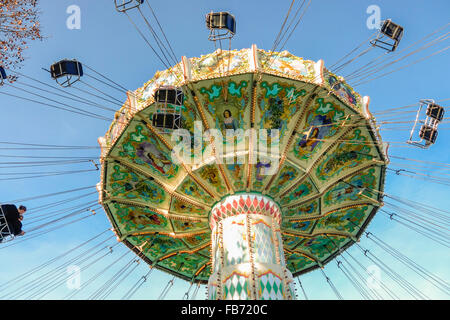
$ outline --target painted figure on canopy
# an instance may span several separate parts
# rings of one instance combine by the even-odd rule
[[[144,142],[138,146],[136,155],[153,167],[162,174],[164,175],[168,173],[172,165],[171,159],[168,158],[164,153],[157,149],[156,145],[146,142]]]
[[[258,161],[258,163],[256,165],[256,180],[261,181],[265,178],[268,173],[269,168],[270,170],[271,164],[269,160],[267,163],[261,162],[263,161]]]
[[[332,76],[330,76],[328,80],[329,83],[333,91],[339,96],[344,99],[348,101],[352,104],[356,104],[356,98],[351,91],[348,86],[345,85],[340,82],[336,77]]]
[[[310,129],[306,132],[304,134],[301,140],[297,143],[296,149],[302,149],[309,152],[313,151],[316,146],[326,137],[330,130],[332,126],[332,119],[324,115],[317,115],[311,123]]]
[[[223,129],[226,130],[231,129],[236,130],[239,128],[239,124],[237,120],[233,117],[231,111],[228,109],[223,112],[224,121],[223,119]]]

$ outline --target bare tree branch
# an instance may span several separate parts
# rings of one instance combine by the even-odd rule
[[[25,59],[24,52],[28,47],[28,42],[36,40],[42,40],[41,30],[41,26],[39,21],[40,13],[37,5],[39,0],[0,0],[0,65],[6,68],[18,68]]]

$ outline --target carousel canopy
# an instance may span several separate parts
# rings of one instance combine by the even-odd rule
[[[171,69],[159,72],[141,88],[131,92],[105,136],[99,139],[102,149],[102,177],[98,186],[100,198],[118,238],[151,265],[187,280],[206,283],[211,273],[211,226],[215,222],[210,210],[228,195],[260,194],[272,199],[281,208],[280,219],[286,265],[295,277],[324,265],[358,239],[380,206],[387,160],[386,151],[368,108],[369,98],[360,96],[339,77],[329,72],[321,61],[315,62],[302,59],[287,52],[273,53],[253,47],[249,49],[216,52],[197,58],[185,59]],[[190,146],[195,152],[187,157],[173,157],[172,151],[178,142],[173,139],[174,131],[154,128],[152,120],[162,107],[170,109],[170,105],[155,101],[155,92],[164,85],[182,89],[184,94],[180,112],[181,118],[180,127],[194,137],[197,131],[214,129],[223,134],[223,148],[212,147],[212,138],[192,140]],[[226,129],[241,129],[245,132],[266,128],[270,136],[246,134],[230,137],[226,135]],[[224,209],[223,215],[232,215],[233,206]],[[250,208],[257,210],[258,203],[242,203]],[[279,129],[279,137],[273,138],[270,133]],[[231,149],[225,147],[226,143],[234,145]]]

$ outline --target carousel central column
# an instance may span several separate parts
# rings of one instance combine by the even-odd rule
[[[295,298],[294,285],[291,273],[286,267],[280,230],[281,216],[281,211],[278,205],[271,199],[262,195],[252,194],[240,194],[226,197],[212,208],[210,215],[210,224],[212,232],[212,273],[208,283],[208,295],[210,300],[283,300]]]

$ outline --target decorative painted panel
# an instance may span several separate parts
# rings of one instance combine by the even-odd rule
[[[186,220],[186,221],[172,219],[172,223],[175,232],[185,233],[190,232],[194,232],[197,230],[209,229],[209,223],[206,221],[190,221]]]
[[[296,247],[295,250],[302,251],[307,253],[317,258],[322,260],[331,255],[335,251],[336,251],[339,246],[344,243],[347,239],[346,237],[334,236],[317,235],[316,237],[304,239],[299,246]]]
[[[341,138],[342,142],[339,142],[333,151],[324,156],[323,160],[316,165],[314,169],[314,175],[319,181],[324,182],[343,174],[350,169],[372,162],[377,155],[378,154],[373,145],[373,142],[370,142],[370,137],[365,129],[357,128]]]
[[[276,259],[274,242],[273,235],[272,226],[267,224],[263,219],[252,219],[251,225],[251,235],[253,250],[255,256],[255,260],[262,263],[271,263],[275,264],[277,263]]]
[[[380,167],[371,167],[358,172],[341,182],[337,183],[324,194],[323,199],[323,206],[326,211],[329,207],[334,207],[337,205],[341,206],[352,203],[356,201],[367,201],[371,199],[377,199],[379,194],[371,190],[376,190],[379,184],[380,171],[381,171]]]
[[[121,138],[119,142],[120,147],[116,148],[110,155],[116,157],[120,160],[123,160],[131,163],[145,172],[147,172],[156,178],[160,178],[168,182],[175,179],[183,170],[181,167],[172,161],[171,151],[142,123],[134,122]]]
[[[315,157],[322,149],[323,145],[328,145],[334,141],[333,137],[341,133],[343,129],[347,128],[342,126],[344,120],[348,114],[346,108],[335,102],[326,96],[322,96],[315,99],[313,104],[305,114],[304,119],[298,129],[289,154],[293,160],[305,167],[312,164],[311,159]],[[348,122],[356,120],[353,119]]]
[[[258,284],[259,294],[262,300],[281,300],[285,299],[284,289],[285,290],[283,282],[281,276],[276,274],[272,272],[268,272],[263,274],[258,277]]]
[[[279,194],[286,190],[286,188],[290,186],[297,178],[302,176],[305,173],[299,169],[295,166],[287,162],[285,162],[280,170],[279,170],[277,178],[275,179],[270,188],[268,194],[273,197],[275,197]]]
[[[177,187],[176,192],[196,201],[205,203],[207,205],[212,205],[216,200],[211,196],[196,182],[188,175],[183,182]]]
[[[331,91],[340,99],[344,102],[354,107],[355,109],[362,110],[363,101],[361,96],[357,93],[346,83],[345,83],[343,78],[336,75],[332,73],[325,69],[324,72],[325,87]]]
[[[162,267],[166,268],[178,273],[188,276],[191,274],[192,270],[197,270],[209,260],[202,256],[198,255],[194,253],[180,253],[169,258],[165,259],[157,263]]]
[[[286,208],[283,212],[284,218],[307,218],[311,216],[316,216],[320,215],[320,198],[318,199],[314,199],[305,203],[303,203],[297,206]]]
[[[170,211],[172,213],[184,215],[207,216],[207,210],[203,207],[198,206],[182,200],[175,197],[173,197],[171,202]]]
[[[290,270],[292,272],[294,271],[299,272],[315,264],[315,262],[310,258],[308,258],[300,254],[296,253],[288,253],[286,257],[286,264],[287,266]]]
[[[357,207],[338,210],[329,214],[322,218],[318,220],[316,226],[315,231],[329,231],[331,230],[336,231],[347,232],[353,234],[359,233],[359,226],[362,225],[367,218],[369,214],[373,211],[374,207],[370,205],[363,205]]]
[[[293,187],[287,194],[282,196],[280,200],[280,205],[284,206],[296,203],[305,198],[313,196],[313,195],[318,193],[317,189],[312,182],[310,178],[308,178]]]
[[[225,300],[248,300],[250,296],[249,287],[249,280],[247,275],[241,274],[235,272],[225,280],[223,285],[224,289],[223,298]]]
[[[211,242],[211,236],[210,232],[206,232],[201,234],[190,236],[188,236],[182,239],[187,244],[189,248],[193,248],[202,247],[206,244]]]
[[[108,162],[107,169],[108,176],[107,177],[108,184],[107,195],[109,197],[120,198],[128,200],[135,200],[149,203],[153,206],[161,207],[165,207],[164,203],[167,203],[169,197],[167,193],[160,185],[146,177],[120,164],[121,163]]]
[[[191,58],[190,61],[192,73],[192,80],[195,81],[211,78],[221,77],[226,73],[236,74],[241,73],[248,72],[250,68],[249,56],[250,54],[250,49],[243,49],[239,51],[235,50],[229,51],[222,51],[219,49],[214,52],[197,58]]]
[[[218,167],[214,164],[210,164],[202,167],[195,172],[197,177],[202,180],[204,184],[210,188],[214,193],[220,196],[224,196],[226,194],[227,190],[225,183],[219,171]]]
[[[133,232],[139,233],[140,232],[170,232],[172,231],[166,217],[149,209],[140,207],[117,203],[113,203],[109,205],[110,211],[119,228],[119,232],[122,234],[127,234]]]
[[[307,234],[311,232],[314,227],[315,223],[315,221],[294,221],[284,220],[282,224],[282,228],[288,232],[295,232]]]

